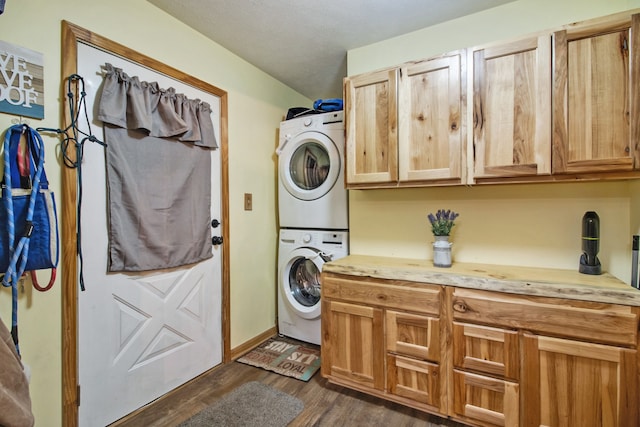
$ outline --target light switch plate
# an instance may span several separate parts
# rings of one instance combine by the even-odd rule
[[[253,210],[252,209],[252,193],[244,193],[244,210],[249,211]]]

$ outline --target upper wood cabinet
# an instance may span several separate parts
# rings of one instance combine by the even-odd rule
[[[397,182],[397,97],[398,69],[391,69],[361,75],[345,79],[344,88],[346,111],[346,184],[388,184]]]
[[[640,15],[635,14],[581,24],[554,33],[553,142],[553,174],[570,174],[627,171],[640,170],[640,69]]]
[[[400,81],[398,110],[399,116],[399,182],[404,183],[426,182],[431,184],[442,183],[463,183],[466,179],[466,171],[464,141],[466,135],[465,68],[466,59],[464,50],[423,61],[404,65],[400,70]]]
[[[346,117],[346,183],[349,188],[377,187],[428,184],[460,184],[466,181],[465,147],[466,115],[465,77],[464,66],[466,60],[465,51],[457,51],[434,58],[406,64],[399,68],[370,73],[345,79]]]
[[[473,50],[471,55],[473,63],[473,128],[474,176],[476,180],[486,178],[549,175],[551,171],[551,35],[543,35],[505,44]]]
[[[636,10],[564,26],[513,41],[489,44],[461,50],[379,71],[346,78],[344,90],[346,116],[346,186],[353,189],[393,187],[632,178],[640,178],[640,29],[640,13]]]

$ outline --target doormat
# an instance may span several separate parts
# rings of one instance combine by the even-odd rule
[[[300,343],[287,341],[279,338],[271,338],[236,361],[257,367],[283,375],[293,377],[303,381],[307,381],[319,370],[321,361],[319,349],[306,346]]]
[[[303,402],[299,399],[259,382],[253,381],[244,384],[227,394],[210,406],[179,425],[179,427],[207,427],[214,426],[237,427],[280,427],[288,425],[304,408]]]

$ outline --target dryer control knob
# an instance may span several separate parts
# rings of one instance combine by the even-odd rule
[[[312,238],[313,237],[309,234],[304,234],[302,237],[302,239],[304,243],[307,243],[311,242]]]
[[[308,118],[304,120],[304,126],[307,127],[311,125],[312,123],[312,119]]]

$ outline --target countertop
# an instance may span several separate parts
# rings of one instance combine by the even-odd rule
[[[355,276],[426,283],[465,288],[496,291],[519,294],[561,298],[636,306],[640,306],[640,290],[634,288],[607,272],[600,275],[589,275],[570,270],[483,264],[462,263],[454,262],[451,268],[442,268],[434,267],[431,260],[426,260],[358,255],[349,256],[327,263],[323,267],[323,272],[327,272]]]

